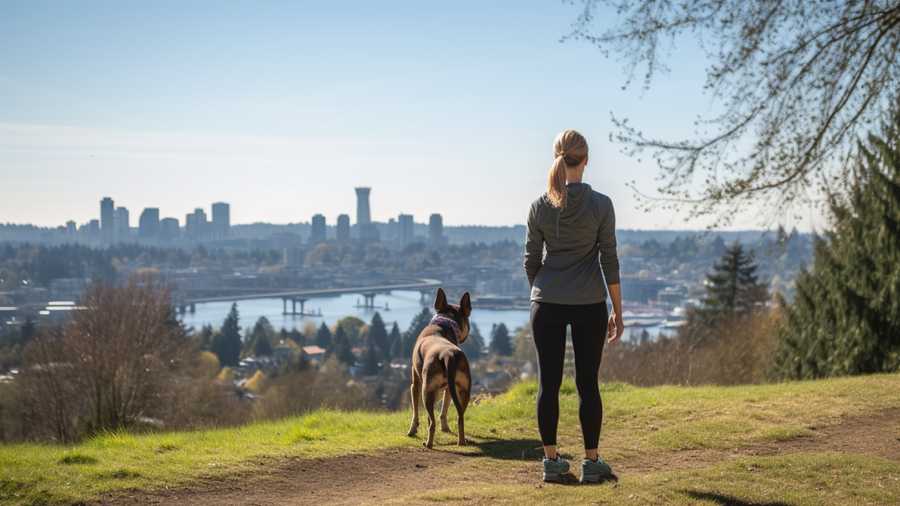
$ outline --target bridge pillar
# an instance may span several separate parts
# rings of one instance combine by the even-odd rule
[[[287,315],[287,298],[282,297],[283,305],[283,315]]]
[[[374,308],[375,306],[375,300],[376,294],[374,293],[365,293],[363,294],[364,298],[364,307],[367,308]]]
[[[302,299],[295,299],[297,300],[295,301],[300,303],[300,312],[301,316],[306,314],[305,309],[305,301],[306,303],[307,299],[300,298]]]
[[[293,298],[291,299],[292,305],[292,309],[291,313],[292,315],[296,315],[297,314],[296,307],[297,300]]]
[[[196,311],[196,304],[192,302],[193,303],[190,303],[189,309],[190,313],[194,314]]]

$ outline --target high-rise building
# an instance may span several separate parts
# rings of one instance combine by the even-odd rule
[[[130,217],[128,209],[124,207],[116,207],[114,217],[115,225],[115,240],[118,242],[124,242],[129,240],[130,236]]]
[[[444,245],[443,225],[442,214],[435,213],[430,215],[429,222],[429,243],[431,246],[438,247]]]
[[[153,241],[159,238],[160,221],[159,220],[159,208],[145,208],[142,212],[139,218],[138,235],[143,240]]]
[[[221,240],[227,238],[230,232],[230,206],[228,203],[220,202],[212,203],[212,234],[214,239]]]
[[[317,214],[312,217],[311,230],[309,241],[312,245],[326,241],[326,219],[324,215],[321,214]]]
[[[343,242],[345,243],[350,241],[350,219],[349,215],[345,214],[341,214],[337,217],[336,234],[336,238],[338,242]]]
[[[357,225],[362,226],[371,223],[370,202],[370,194],[371,188],[365,187],[357,187],[355,190],[357,198]]]
[[[208,221],[205,211],[201,208],[196,208],[193,213],[186,215],[186,221],[185,232],[188,239],[195,240],[201,240],[206,238],[208,227]]]
[[[74,236],[77,232],[77,225],[75,221],[71,220],[70,220],[66,222],[65,226],[66,234],[70,236]]]
[[[180,234],[179,221],[175,218],[168,217],[161,220],[159,224],[159,237],[162,242],[166,242],[168,243],[176,241],[179,237]]]
[[[115,207],[113,199],[109,197],[104,197],[100,202],[100,229],[103,242],[108,244],[113,243],[115,231]]]
[[[399,238],[399,242],[402,248],[411,244],[414,242],[414,219],[413,215],[405,214],[401,214],[398,216]]]
[[[101,234],[101,227],[100,220],[92,219],[87,223],[86,228],[86,232],[90,240],[94,241],[100,238]]]
[[[357,225],[359,237],[362,241],[376,241],[378,238],[377,230],[371,220],[370,199],[371,188],[365,187],[355,187],[357,198]]]

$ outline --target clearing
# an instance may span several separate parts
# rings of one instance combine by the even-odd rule
[[[900,374],[752,386],[638,388],[619,384],[603,385],[605,420],[600,452],[619,474],[620,481],[593,486],[541,484],[539,477],[540,448],[533,417],[536,385],[529,381],[494,399],[486,399],[471,407],[467,417],[470,446],[457,448],[454,436],[439,433],[434,451],[421,449],[421,440],[404,436],[409,414],[319,411],[300,417],[227,429],[139,435],[120,433],[104,435],[74,446],[18,445],[0,446],[0,500],[14,504],[74,503],[127,504],[172,504],[411,503],[434,502],[489,504],[520,502],[726,504],[900,504]],[[560,447],[578,473],[580,434],[577,423],[577,400],[572,383],[565,383],[561,397]]]

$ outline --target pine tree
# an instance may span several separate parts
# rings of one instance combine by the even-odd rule
[[[433,315],[428,307],[423,307],[422,311],[415,316],[403,337],[403,344],[401,357],[410,357],[415,346],[416,341],[419,335],[429,323]]]
[[[332,343],[333,339],[332,334],[330,330],[323,321],[316,334],[315,340],[315,344],[323,349],[328,350],[332,349]]]
[[[333,347],[334,353],[338,360],[348,366],[354,365],[355,361],[355,357],[353,353],[350,341],[346,332],[342,326],[337,326],[334,334]]]
[[[236,302],[231,308],[229,313],[223,323],[221,330],[213,339],[212,346],[212,350],[218,357],[221,365],[233,367],[239,365],[242,343],[239,322],[239,315]]]
[[[249,338],[245,344],[245,348],[248,355],[257,356],[271,356],[273,352],[272,341],[275,335],[274,329],[268,319],[264,315],[258,319],[253,328],[249,333]]]
[[[403,344],[403,338],[398,325],[397,322],[394,322],[389,336],[390,348],[390,357],[395,357],[399,358],[402,356]]]
[[[374,346],[375,350],[379,357],[389,357],[390,353],[390,342],[388,338],[388,334],[383,320],[379,312],[375,312],[368,330],[368,339],[370,346]]]
[[[489,347],[491,352],[497,355],[504,356],[508,356],[512,354],[512,345],[507,327],[503,322],[492,327],[491,340]]]
[[[210,350],[215,332],[212,325],[204,325],[201,329],[198,339],[199,343],[199,348],[202,350]]]
[[[481,357],[484,353],[485,348],[483,336],[480,333],[478,326],[474,322],[470,322],[470,329],[469,334],[465,342],[461,346],[461,348],[468,358],[473,361]]]
[[[847,199],[831,198],[829,204],[833,227],[824,237],[815,239],[814,259],[810,270],[802,272],[797,278],[795,301],[788,306],[776,362],[776,372],[786,378],[806,378],[900,370],[900,237],[900,104],[892,113],[892,123],[885,126],[881,136],[870,135],[867,144],[860,143],[860,155]]]
[[[381,368],[379,360],[380,353],[372,341],[370,341],[365,353],[363,365],[363,374],[370,376],[376,375],[381,372]]]
[[[745,253],[742,245],[737,241],[728,247],[721,259],[713,267],[713,272],[707,276],[706,296],[703,301],[703,311],[708,319],[713,320],[748,314],[764,303],[767,297],[765,286],[759,284],[757,279],[756,272],[757,267],[751,255]]]

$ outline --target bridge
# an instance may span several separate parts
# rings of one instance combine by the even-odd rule
[[[235,302],[243,300],[268,299],[282,299],[284,308],[284,314],[296,314],[305,315],[305,302],[311,298],[347,294],[360,294],[364,296],[366,307],[374,307],[375,296],[397,290],[417,290],[423,293],[427,290],[434,289],[442,285],[441,280],[431,279],[421,279],[416,282],[339,288],[312,289],[270,292],[259,292],[210,297],[202,297],[185,299],[177,304],[178,308],[183,313],[188,306],[192,311],[196,304],[212,302]],[[287,302],[292,302],[292,310],[288,313]],[[299,302],[301,311],[298,313],[296,306]]]

